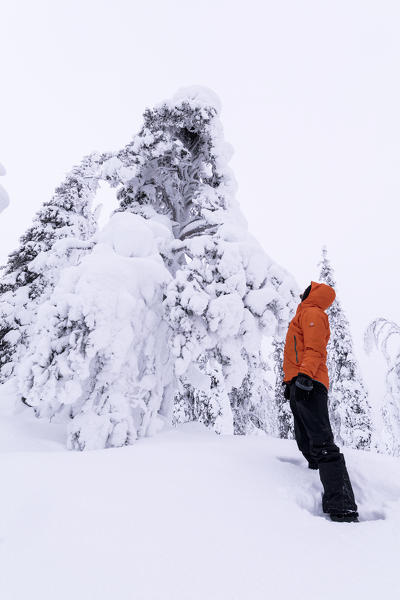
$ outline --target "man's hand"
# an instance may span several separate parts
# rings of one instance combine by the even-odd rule
[[[313,382],[311,378],[309,376],[302,373],[298,373],[295,383],[296,387],[308,392],[313,390]]]
[[[284,382],[283,381],[284,388],[284,392],[283,394],[285,399],[289,400],[290,398],[290,385],[288,383]]]

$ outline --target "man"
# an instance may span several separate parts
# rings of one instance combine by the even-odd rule
[[[310,469],[318,469],[324,490],[322,501],[323,512],[330,514],[332,521],[358,522],[357,507],[344,458],[334,441],[328,414],[328,398],[329,380],[326,362],[327,356],[327,345],[330,335],[328,316],[325,311],[335,300],[335,291],[327,284],[312,282],[300,297],[302,301],[299,305],[295,316],[289,324],[285,345],[283,367],[284,371],[285,397],[289,400],[294,419],[295,437],[299,448],[308,462]]]

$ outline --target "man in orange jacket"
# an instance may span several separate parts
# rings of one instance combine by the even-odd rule
[[[307,461],[311,469],[319,469],[320,477],[324,490],[322,503],[324,512],[329,513],[333,521],[358,522],[357,507],[343,455],[335,444],[328,415],[328,398],[329,380],[326,362],[327,356],[327,345],[330,335],[328,316],[325,311],[335,300],[335,291],[327,284],[312,282],[300,297],[302,301],[299,305],[295,316],[289,325],[285,343],[283,368],[284,372],[285,396],[289,400],[294,419],[294,427],[297,444]]]

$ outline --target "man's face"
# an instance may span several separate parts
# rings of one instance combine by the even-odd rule
[[[299,294],[300,300],[303,301],[305,297],[306,298],[307,298],[311,290],[311,285],[305,289],[303,293]]]

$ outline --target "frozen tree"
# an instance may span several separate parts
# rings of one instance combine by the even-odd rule
[[[360,449],[370,449],[372,432],[371,411],[367,391],[364,385],[357,360],[354,353],[349,323],[336,294],[336,299],[327,311],[330,325],[331,335],[328,345],[328,368],[330,380],[329,402],[330,418],[336,441],[340,444]],[[336,284],[333,270],[327,256],[327,251],[324,246],[321,264],[320,281],[325,283],[336,289]]]
[[[75,264],[81,255],[87,248],[88,242],[95,232],[97,226],[95,216],[91,210],[91,204],[98,186],[99,168],[106,156],[93,154],[84,158],[80,165],[73,168],[64,181],[56,190],[51,200],[45,203],[35,217],[33,223],[20,239],[20,246],[9,255],[0,283],[0,379],[5,380],[13,371],[13,364],[25,350],[29,333],[29,328],[34,321],[38,305],[49,296],[62,268],[68,264]]]
[[[228,164],[232,149],[224,142],[219,115],[219,104],[214,95],[203,89],[191,88],[145,113],[143,128],[137,137],[107,165],[107,178],[112,182],[123,182],[118,193],[121,211],[130,211],[147,218],[157,218],[168,223],[174,234],[174,241],[160,251],[173,278],[168,287],[164,304],[166,319],[173,331],[173,351],[176,357],[175,370],[179,383],[176,399],[175,421],[197,419],[221,433],[244,433],[267,428],[266,397],[269,393],[263,378],[264,367],[260,352],[261,335],[266,332],[270,334],[286,324],[294,299],[294,285],[288,275],[268,258],[249,234],[235,199],[236,185]]]
[[[171,420],[171,395],[175,400],[174,422],[197,419],[220,433],[250,433],[271,430],[271,409],[274,405],[273,392],[265,380],[265,366],[261,356],[262,336],[282,332],[294,307],[295,286],[290,276],[267,257],[257,242],[250,236],[235,199],[236,184],[228,166],[231,149],[223,140],[218,103],[210,92],[195,88],[185,91],[145,113],[143,129],[125,148],[102,161],[100,178],[118,188],[119,208],[112,218],[113,241],[100,237],[94,247],[70,266],[63,268],[61,278],[46,301],[42,300],[27,353],[17,373],[21,394],[40,416],[70,419],[69,447],[82,449],[126,444],[157,429],[161,414]],[[156,236],[156,248],[143,254],[149,245],[143,229],[169,233]],[[122,253],[114,248],[119,237],[127,248]],[[123,235],[124,223],[135,224],[128,236]],[[138,302],[145,294],[148,301]]]
[[[9,203],[9,199],[8,195],[6,191],[3,187],[4,186],[0,185],[0,212],[4,210],[8,205]],[[6,170],[0,162],[0,176],[4,176],[6,174]]]
[[[383,427],[378,433],[379,440],[378,445],[378,449],[384,452],[398,456],[400,455],[400,327],[395,323],[382,318],[378,318],[369,325],[365,334],[365,347],[367,352],[370,353],[374,345],[381,350],[385,359],[387,364],[386,383],[386,392],[383,402],[381,412]]]
[[[168,325],[163,321],[162,295],[170,276],[158,252],[158,243],[172,234],[166,227],[136,215],[119,213],[113,216],[98,238],[93,250],[82,258],[78,265],[65,268],[49,299],[40,306],[31,344],[18,370],[18,379],[20,391],[26,403],[34,407],[37,416],[68,420],[68,447],[72,449],[93,449],[131,444],[139,437],[151,434],[161,426],[163,416],[170,416],[173,393],[173,365],[170,359]]]

